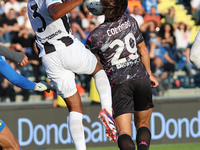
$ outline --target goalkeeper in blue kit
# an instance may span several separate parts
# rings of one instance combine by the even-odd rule
[[[3,56],[7,57],[17,62],[22,67],[26,66],[27,62],[28,64],[28,59],[26,55],[22,53],[16,52],[8,49],[0,45],[0,73],[8,80],[12,83],[20,87],[21,88],[31,90],[39,91],[43,91],[47,90],[47,92],[54,89],[48,84],[49,83],[43,82],[35,83],[29,80],[18,73],[12,68]],[[20,146],[17,140],[14,136],[10,130],[3,121],[3,120],[0,119],[0,147],[2,147],[4,149],[20,150]]]
[[[2,56],[0,56],[0,73],[8,80],[12,83],[20,87],[21,88],[29,90],[41,91],[45,91],[45,90],[49,91],[54,89],[47,83],[42,81],[38,83],[35,83],[29,80],[15,71],[9,64],[3,56],[7,57],[17,62],[22,67],[23,67],[27,64],[28,60],[27,56],[25,54],[17,52],[7,49],[7,48],[0,45],[0,55],[4,55]]]

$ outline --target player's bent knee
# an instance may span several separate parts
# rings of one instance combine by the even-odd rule
[[[118,138],[118,146],[120,149],[121,150],[135,150],[135,146],[133,141],[131,137],[132,136],[130,136],[126,134],[122,134],[124,135],[120,135]]]
[[[96,66],[95,69],[91,75],[92,76],[94,76],[98,71],[103,70],[101,63],[98,61]]]

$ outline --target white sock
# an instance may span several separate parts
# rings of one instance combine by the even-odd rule
[[[75,148],[77,150],[86,150],[86,145],[85,141],[84,130],[82,122],[83,114],[82,114],[78,112],[73,111],[69,113],[69,127],[72,138],[74,142]]]
[[[95,83],[97,91],[98,91],[101,102],[101,105],[102,109],[105,108],[106,108],[106,109],[112,116],[112,104],[111,89],[109,82],[109,81],[106,74],[104,70],[101,70],[97,72],[94,76]]]

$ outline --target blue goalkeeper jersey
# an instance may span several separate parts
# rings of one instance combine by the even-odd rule
[[[29,80],[15,71],[9,64],[6,60],[5,57],[4,57],[0,55],[0,73],[8,80],[13,84],[14,84],[20,87],[21,88],[25,89],[32,90],[35,88],[35,83]]]

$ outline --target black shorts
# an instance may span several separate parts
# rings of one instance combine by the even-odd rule
[[[152,95],[151,82],[149,78],[143,78],[145,79],[133,80],[129,80],[121,84],[116,85],[112,87],[112,103],[114,112],[113,117],[115,118],[120,115],[127,113],[132,113],[135,111],[140,111],[147,110],[154,107],[154,105],[152,101]]]

